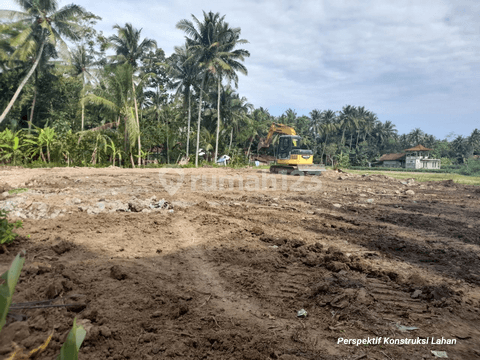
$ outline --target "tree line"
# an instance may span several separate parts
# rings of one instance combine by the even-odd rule
[[[346,158],[351,165],[364,165],[375,160],[383,153],[394,152],[419,144],[435,149],[434,155],[459,163],[480,152],[480,133],[476,128],[470,136],[440,140],[415,128],[408,134],[399,135],[394,124],[389,121],[381,122],[375,113],[361,106],[346,105],[340,110],[313,110],[307,115],[300,116],[291,108],[280,116],[272,116],[267,109],[255,107],[237,92],[240,74],[247,75],[246,59],[251,55],[242,46],[249,42],[241,37],[241,29],[230,25],[220,13],[203,12],[202,17],[179,20],[176,27],[185,34],[185,43],[175,47],[172,55],[167,57],[155,40],[142,37],[141,30],[129,23],[114,26],[115,34],[108,37],[94,29],[99,17],[74,4],[59,8],[55,0],[38,1],[17,0],[23,11],[1,11],[0,36],[0,131],[0,162],[51,162],[83,165],[109,163],[135,167],[154,159],[161,163],[175,163],[182,157],[190,157],[197,167],[200,161],[213,161],[223,154],[229,154],[235,162],[244,162],[256,151],[259,140],[266,135],[273,121],[293,126],[314,152],[317,162],[334,163]]]

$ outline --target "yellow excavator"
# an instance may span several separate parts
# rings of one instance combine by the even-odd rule
[[[298,175],[320,175],[322,171],[326,170],[324,165],[318,164],[313,164],[313,151],[308,149],[302,145],[302,138],[296,134],[295,129],[286,125],[277,123],[273,123],[270,128],[266,138],[260,140],[257,151],[263,148],[268,148],[272,142],[274,134],[280,134],[278,144],[275,150],[275,159],[276,164],[270,166],[270,173],[276,173]]]

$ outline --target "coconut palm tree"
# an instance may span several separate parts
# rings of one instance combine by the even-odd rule
[[[311,126],[309,130],[313,133],[315,138],[319,137],[321,133],[321,116],[322,112],[317,109],[315,109],[310,112]]]
[[[10,56],[15,50],[10,44],[9,38],[17,36],[19,32],[17,29],[10,28],[4,24],[0,24],[0,67],[4,72],[7,67],[7,63]]]
[[[187,138],[186,145],[186,156],[189,157],[189,151],[191,116],[191,92],[192,88],[198,81],[198,76],[197,65],[195,62],[192,51],[185,45],[181,47],[175,47],[175,53],[168,59],[168,72],[173,81],[169,86],[176,91],[176,95],[183,95],[184,100],[184,104],[188,104]]]
[[[428,148],[433,148],[438,140],[436,139],[434,135],[425,134],[423,141],[423,145]]]
[[[400,147],[401,149],[405,149],[409,147],[410,145],[408,137],[406,134],[403,134],[398,137],[399,148]]]
[[[232,144],[234,131],[238,134],[240,126],[247,126],[251,125],[252,121],[248,116],[253,109],[253,105],[249,103],[246,97],[240,97],[231,86],[227,85],[223,90],[220,97],[221,101],[221,117],[224,128],[230,130],[230,139],[228,149],[230,152]],[[213,111],[209,111],[213,117],[217,117],[217,124],[218,122],[218,107],[216,115]],[[218,98],[218,92],[212,92],[212,98]]]
[[[113,68],[107,69],[103,75],[101,84],[97,89],[96,93],[87,94],[85,98],[86,101],[103,107],[107,115],[111,116],[112,120],[123,119],[125,127],[125,154],[128,146],[131,150],[135,145],[135,141],[138,140],[140,129],[135,117],[135,104],[136,94],[131,84],[133,80],[133,69],[131,65],[126,63]],[[132,153],[130,155],[132,167],[135,167]]]
[[[316,155],[317,151],[317,148],[318,142],[320,138],[320,134],[322,133],[321,122],[321,111],[317,109],[315,109],[310,112],[310,124],[311,124],[308,130],[312,133],[315,140],[315,147],[314,152]]]
[[[358,141],[360,134],[361,130],[366,122],[367,117],[369,116],[370,112],[367,110],[362,106],[357,108],[355,115],[357,119],[358,123],[355,129],[357,133],[356,144],[355,148],[359,147],[358,146]],[[350,150],[352,146],[352,139],[353,131],[351,134],[350,145]]]
[[[147,39],[143,39],[140,43],[141,30],[134,28],[131,23],[126,23],[124,28],[116,24],[113,28],[117,30],[118,35],[111,36],[106,48],[113,47],[117,55],[113,56],[114,64],[129,64],[134,70],[137,70],[139,63],[147,52],[156,48],[157,44],[155,40]],[[134,95],[135,116],[138,128],[140,127],[140,123],[138,115],[138,107],[135,87],[134,72],[132,72],[132,80],[131,84],[133,89]],[[138,132],[138,165],[141,166],[141,145],[140,132]]]
[[[34,111],[38,92],[38,88],[39,74],[42,73],[45,75],[52,77],[56,77],[48,70],[53,70],[54,65],[49,62],[51,58],[57,57],[57,54],[53,45],[49,43],[47,43],[41,56],[39,63],[34,72],[33,77],[33,97],[30,114],[28,125],[28,131],[30,134],[32,124],[34,120]]]
[[[147,52],[157,48],[157,44],[155,40],[149,39],[144,39],[140,42],[141,33],[142,29],[136,29],[130,23],[126,23],[124,28],[117,24],[112,27],[117,30],[118,35],[113,35],[108,38],[109,43],[107,44],[107,48],[114,48],[116,55],[112,57],[115,64],[121,64],[128,63],[136,70],[139,66],[142,59]]]
[[[378,122],[378,118],[377,115],[371,112],[368,112],[368,113],[364,120],[363,125],[361,129],[362,136],[364,141],[366,140],[368,136],[370,136],[375,126]]]
[[[238,65],[242,65],[237,60],[243,61],[244,56],[248,56],[248,52],[244,51],[233,51],[236,45],[245,41],[239,39],[240,30],[231,29],[224,21],[225,16],[222,16],[218,13],[208,12],[210,13],[203,12],[204,18],[202,22],[192,14],[193,22],[185,19],[178,22],[176,27],[186,33],[186,41],[188,48],[192,50],[193,56],[197,61],[199,71],[202,75],[202,79],[200,87],[200,93],[198,105],[197,139],[195,164],[198,166],[198,154],[200,139],[200,132],[204,86],[209,74],[214,75],[221,69],[227,71],[234,79],[233,70],[240,71],[246,71],[245,67],[239,66],[237,70],[232,67],[232,62],[237,61]],[[220,116],[218,116],[217,131],[219,131],[219,126]],[[219,88],[222,83],[218,83]]]
[[[377,145],[380,149],[384,149],[388,140],[397,137],[397,129],[396,131],[395,126],[391,121],[387,121],[384,123],[378,122],[375,126],[372,132],[372,136],[376,139]]]
[[[26,0],[14,0],[18,5],[22,7],[23,11],[0,10],[0,17],[4,18],[7,17],[13,22],[8,25],[15,27],[24,26],[24,29],[20,33],[11,40],[11,46],[16,47],[11,57],[24,61],[30,56],[36,54],[35,60],[30,70],[20,84],[8,105],[0,117],[0,123],[3,121],[15,102],[23,88],[36,69],[42,57],[46,44],[50,44],[60,50],[64,54],[68,52],[68,48],[61,36],[74,41],[80,39],[82,29],[78,23],[81,17],[87,14],[82,7],[74,4],[68,5],[58,10],[57,1],[53,0],[32,1]]]
[[[408,135],[409,138],[411,143],[415,146],[421,143],[423,139],[425,134],[424,133],[420,128],[416,128],[412,130]]]
[[[346,130],[352,130],[352,129],[357,127],[358,126],[358,122],[355,115],[356,110],[355,106],[347,105],[343,107],[339,117],[339,125],[342,130],[342,137],[341,144],[344,145],[345,143],[345,134]]]
[[[15,52],[16,48],[10,45],[12,39],[19,35],[21,31],[27,28],[26,24],[16,22],[16,24],[0,24],[0,66],[4,73],[14,70],[15,72],[26,73],[31,68],[31,64],[35,61],[35,56],[28,56],[24,62],[11,56]],[[30,114],[30,117],[27,116],[28,126],[28,130],[30,134],[33,118],[35,105],[37,96],[38,84],[38,77],[39,73],[47,72],[48,75],[53,76],[48,70],[52,69],[54,66],[49,63],[50,58],[58,56],[52,44],[47,43],[42,54],[38,65],[33,74],[33,97]]]
[[[480,132],[478,129],[474,129],[471,134],[468,138],[468,141],[472,148],[472,150],[473,152],[480,151]]]
[[[248,43],[248,41],[244,39],[240,39],[241,28],[230,28],[228,23],[223,22],[224,29],[220,32],[226,34],[221,44],[217,53],[217,59],[214,59],[213,63],[215,67],[218,88],[217,91],[217,128],[216,135],[215,158],[216,160],[218,156],[218,145],[221,117],[220,106],[221,84],[224,74],[228,80],[234,82],[236,88],[238,88],[238,77],[237,72],[247,75],[248,73],[246,67],[239,61],[244,61],[245,57],[249,57],[250,55],[248,51],[241,49],[233,49],[238,45]],[[230,140],[232,140],[233,131],[232,130]]]
[[[81,79],[82,83],[81,102],[82,113],[81,114],[81,131],[84,131],[85,104],[86,86],[94,80],[94,76],[92,72],[92,68],[95,64],[95,60],[93,56],[86,50],[85,46],[81,45],[74,50],[73,49],[71,59],[70,61],[73,75]]]
[[[467,138],[465,138],[461,135],[457,135],[457,136],[451,143],[451,148],[458,163],[465,163],[465,158],[467,157],[468,149],[468,143]]]
[[[388,120],[383,123],[384,132],[387,139],[394,138],[396,138],[398,134],[398,130],[396,129],[396,125],[391,122],[391,121]]]
[[[321,130],[325,135],[325,140],[322,152],[321,158],[323,162],[323,158],[327,144],[329,134],[330,134],[337,130],[337,123],[336,119],[337,117],[335,112],[331,110],[326,110],[328,111],[323,111],[321,114]]]

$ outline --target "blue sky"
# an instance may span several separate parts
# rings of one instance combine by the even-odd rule
[[[245,64],[250,72],[247,77],[241,76],[238,91],[257,107],[268,108],[273,115],[279,115],[289,108],[295,109],[298,115],[307,114],[313,109],[328,110],[339,110],[347,104],[365,107],[378,115],[381,121],[392,120],[401,134],[418,127],[430,134],[443,138],[452,132],[461,135],[469,135],[474,128],[480,128],[480,1],[405,0],[323,1],[266,1],[244,0],[235,2],[182,0],[172,1],[79,0],[75,2],[103,18],[96,27],[107,35],[113,34],[112,25],[130,23],[142,30],[142,36],[155,39],[168,55],[172,53],[174,46],[184,44],[184,34],[174,26],[183,18],[191,19],[191,13],[201,19],[202,10],[220,12],[231,26],[242,27],[242,37],[250,42],[244,46],[252,54]],[[14,0],[0,0],[0,9],[15,9]],[[59,1],[60,7],[71,2]]]

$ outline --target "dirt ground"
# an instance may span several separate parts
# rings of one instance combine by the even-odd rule
[[[25,321],[15,321],[11,316],[0,337],[0,359],[12,351],[12,341],[28,350],[40,345],[53,330],[53,339],[40,359],[51,359],[58,352],[75,318],[88,330],[79,359],[434,359],[433,351],[446,351],[449,359],[480,359],[480,188],[447,182],[417,183],[376,175],[366,176],[327,172],[320,177],[298,177],[267,174],[268,170],[208,168],[175,170],[106,168],[102,169],[70,168],[36,169],[2,168],[0,174],[0,208],[12,209],[11,216],[25,221],[19,238],[0,253],[0,273],[4,273],[19,250],[26,249],[26,261],[14,297],[14,303],[56,299],[55,304],[76,304],[72,306],[10,311]],[[379,344],[338,344],[339,339],[382,339]],[[395,339],[418,339],[428,344],[388,344]],[[456,344],[432,345],[432,339],[455,339]],[[27,192],[8,194],[6,190],[27,187]],[[307,317],[296,316],[304,308]]]

